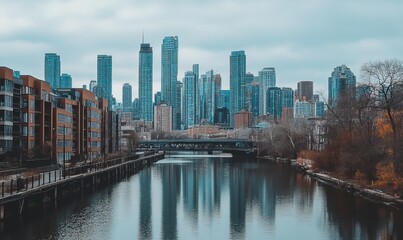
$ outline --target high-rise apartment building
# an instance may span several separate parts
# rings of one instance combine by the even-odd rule
[[[181,118],[177,119],[180,114],[180,109],[178,109],[177,97],[178,93],[178,85],[177,81],[178,69],[178,36],[168,36],[164,37],[161,49],[161,92],[162,100],[166,102],[168,106],[172,106],[172,117],[173,129],[180,129],[180,124],[178,127],[178,122],[180,123],[180,119]]]
[[[95,87],[97,83],[96,84],[96,80],[91,80],[89,86],[89,91],[94,92],[94,87]]]
[[[147,43],[142,43],[140,47],[139,56],[139,89],[140,111],[140,119],[147,121],[153,121],[153,112],[152,93],[153,71],[153,51],[151,46]]]
[[[199,124],[200,122],[200,114],[201,110],[200,108],[201,104],[200,97],[200,89],[199,72],[199,64],[193,64],[192,69],[193,74],[194,72],[196,85],[195,90],[196,94],[195,109],[196,113],[195,114],[195,124]]]
[[[154,106],[154,130],[157,132],[171,132],[172,130],[172,106],[168,106],[168,105],[163,103],[163,104],[158,105]]]
[[[161,93],[160,91],[159,91],[155,93],[154,96],[154,105],[158,105],[160,104],[162,100]]]
[[[124,83],[123,87],[122,88],[122,100],[123,110],[124,112],[128,112],[132,111],[132,86],[128,83]]]
[[[268,115],[274,118],[275,119],[279,119],[277,118],[281,117],[282,111],[282,94],[281,88],[277,87],[271,87],[267,89],[267,93],[266,100],[267,98],[266,107],[267,107],[266,111],[267,115]]]
[[[97,90],[96,94],[98,97],[102,97],[107,99],[108,101],[108,108],[112,110],[112,56],[106,55],[98,55],[97,60]]]
[[[196,123],[196,108],[197,84],[196,75],[191,71],[187,71],[183,79],[183,95],[182,100],[183,98],[182,111],[182,121],[184,126],[184,130],[192,127],[197,124]]]
[[[356,87],[356,77],[346,65],[342,65],[335,68],[331,75],[328,79],[328,104],[331,106],[336,106],[338,101],[340,97],[355,97]]]
[[[56,89],[60,87],[60,81],[61,65],[60,56],[55,53],[45,53],[45,58],[44,71],[45,81],[49,83],[52,89]]]
[[[293,108],[294,104],[294,93],[293,89],[284,87],[281,90],[281,100],[282,108]]]
[[[244,51],[232,51],[230,58],[230,103],[230,126],[234,128],[234,120],[235,113],[244,109],[245,104],[245,94],[244,87],[245,83],[246,65],[246,56]]]
[[[64,73],[63,73],[60,78],[60,88],[72,88],[72,79],[71,75]]]
[[[259,76],[260,96],[260,112],[259,110],[260,115],[264,115],[268,114],[267,111],[267,92],[268,88],[272,88],[276,86],[276,77],[275,68],[273,67],[266,67],[268,68],[264,68],[259,72]]]
[[[313,101],[313,82],[311,81],[301,81],[297,83],[297,98],[300,100]]]

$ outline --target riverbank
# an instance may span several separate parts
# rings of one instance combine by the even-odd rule
[[[308,175],[312,178],[318,181],[331,186],[342,190],[350,193],[357,196],[360,196],[370,201],[374,202],[400,210],[403,210],[403,200],[397,197],[392,196],[381,191],[376,189],[370,189],[360,185],[347,181],[336,178],[324,173],[316,172],[312,170],[312,162],[309,160],[304,160],[298,161],[294,159],[282,158],[271,156],[265,156],[263,157],[258,157],[258,159],[267,160],[274,162],[288,163],[296,168],[300,171]]]

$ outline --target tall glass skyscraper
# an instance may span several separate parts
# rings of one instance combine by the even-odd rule
[[[195,72],[187,71],[183,79],[183,98],[182,96],[183,101],[182,108],[182,120],[184,125],[184,129],[187,129],[192,127],[197,124],[196,123],[196,100],[197,84],[196,75],[193,73]]]
[[[266,67],[268,68],[263,68],[259,73],[260,96],[260,112],[259,110],[260,115],[266,115],[267,113],[267,95],[266,93],[268,89],[276,86],[276,79],[275,68],[273,67]]]
[[[140,118],[146,121],[153,121],[153,115],[152,92],[153,70],[153,51],[151,46],[147,43],[142,43],[140,47],[139,56],[139,88],[140,110],[141,108]]]
[[[266,105],[267,109],[266,110],[267,114],[274,118],[275,119],[279,119],[277,118],[281,117],[282,109],[282,103],[281,92],[282,94],[281,88],[277,87],[271,87],[267,89],[267,98],[266,96],[267,101]]]
[[[106,98],[108,101],[108,109],[112,109],[112,56],[108,55],[98,55],[97,60],[97,91],[96,96]]]
[[[128,83],[124,83],[123,87],[122,88],[123,96],[122,94],[122,99],[123,111],[126,112],[131,112],[132,110],[132,86]]]
[[[177,82],[178,68],[178,36],[168,36],[164,37],[161,49],[161,88],[162,100],[166,102],[170,106],[172,106],[172,121],[173,129],[180,129],[180,123],[178,127],[178,115],[180,116],[180,109],[178,109],[177,98],[177,94],[178,86]]]
[[[63,73],[60,78],[60,88],[72,88],[72,79],[71,75],[64,73]]]
[[[199,72],[199,64],[193,64],[192,69],[195,76],[196,87],[195,89],[196,93],[195,110],[196,111],[195,124],[199,124],[200,122],[200,110],[201,112],[200,105],[201,105],[200,98],[200,89]]]
[[[342,65],[335,68],[331,75],[328,79],[328,104],[331,106],[336,106],[337,102],[340,97],[355,97],[356,87],[356,77],[346,65]]]
[[[246,56],[244,51],[232,51],[230,58],[230,99],[231,103],[230,112],[230,126],[234,128],[234,121],[235,113],[239,111],[243,110],[245,101],[245,94],[244,87],[245,83],[246,65]]]
[[[49,83],[51,87],[51,88],[55,89],[60,87],[60,74],[61,72],[60,67],[61,65],[60,56],[55,53],[45,53],[45,64],[44,71],[45,81]]]

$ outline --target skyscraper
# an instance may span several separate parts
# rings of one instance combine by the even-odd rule
[[[335,68],[331,75],[328,79],[328,104],[331,106],[336,106],[338,101],[340,97],[355,97],[356,85],[356,77],[346,65],[342,65]]]
[[[195,88],[196,95],[195,108],[196,113],[195,120],[195,124],[199,124],[200,122],[200,103],[201,105],[200,98],[200,90],[199,73],[199,64],[193,64],[192,69],[195,76],[196,87]]]
[[[268,68],[263,68],[259,73],[260,96],[260,112],[259,110],[260,115],[266,115],[267,113],[267,105],[266,107],[267,101],[267,92],[268,88],[271,88],[276,86],[276,77],[275,68],[273,67],[266,67]]]
[[[297,85],[297,96],[299,100],[313,101],[313,82],[311,81],[299,81]]]
[[[140,110],[141,108],[140,118],[146,121],[152,121],[153,119],[152,91],[153,71],[153,51],[151,46],[147,43],[142,43],[140,47],[139,56],[139,88]]]
[[[281,90],[281,102],[282,108],[293,108],[294,104],[294,93],[293,89],[284,87]]]
[[[193,73],[195,72],[187,71],[183,79],[183,95],[182,100],[183,98],[182,111],[182,120],[184,125],[184,129],[187,129],[193,127],[196,123],[196,88],[197,84],[196,75]]]
[[[60,88],[72,88],[72,79],[71,75],[64,73],[63,73],[60,78]]]
[[[173,129],[180,129],[180,126],[177,126],[178,121],[177,120],[178,112],[180,115],[180,109],[178,109],[177,98],[177,94],[178,86],[177,82],[178,68],[178,36],[168,36],[164,37],[161,49],[161,88],[162,100],[166,102],[170,106],[172,106],[172,121]]]
[[[94,92],[94,88],[96,85],[96,80],[91,80],[89,86],[89,90],[92,92]]]
[[[51,88],[55,89],[60,87],[60,72],[61,72],[60,68],[61,64],[60,60],[60,56],[55,53],[45,53],[45,70],[44,68],[45,81],[49,83],[51,87]]]
[[[123,95],[122,96],[123,111],[126,112],[130,112],[132,109],[132,86],[128,83],[124,83],[123,87],[122,88]]]
[[[245,85],[246,63],[246,56],[244,51],[232,51],[230,58],[230,99],[231,103],[230,116],[230,126],[234,128],[234,117],[236,112],[243,110],[244,106],[245,98],[244,88],[243,85]]]
[[[266,96],[267,101],[266,105],[267,109],[266,108],[267,115],[269,115],[275,119],[279,119],[277,118],[281,117],[282,111],[282,107],[281,88],[277,87],[271,87],[267,89],[267,98]]]
[[[107,99],[108,101],[108,108],[111,109],[112,107],[112,56],[106,55],[98,55],[97,60],[97,89],[98,89],[97,93],[96,93],[98,97],[102,97]]]
[[[154,105],[158,105],[160,104],[162,100],[161,96],[161,92],[159,91],[155,93],[154,96]]]

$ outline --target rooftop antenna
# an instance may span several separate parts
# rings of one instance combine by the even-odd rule
[[[142,42],[144,45],[144,29],[142,32]]]

